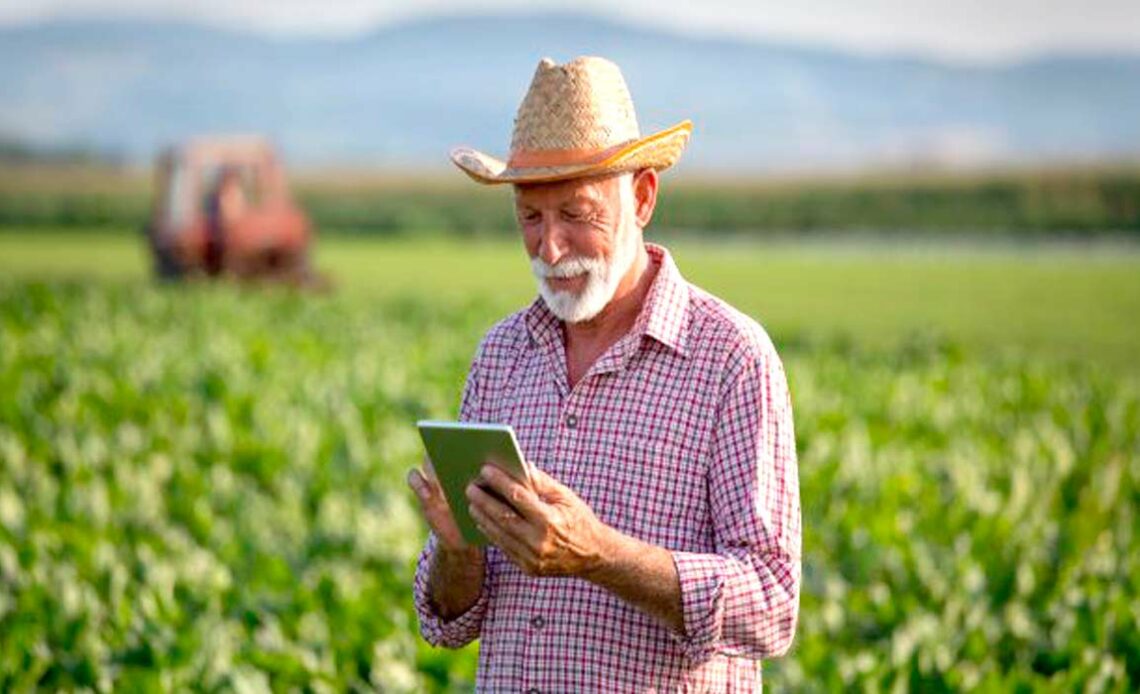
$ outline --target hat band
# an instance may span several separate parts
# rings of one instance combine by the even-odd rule
[[[620,151],[635,139],[617,144],[602,150],[590,149],[519,150],[512,153],[508,161],[508,166],[513,169],[524,168],[539,168],[584,165],[592,165],[602,163]]]

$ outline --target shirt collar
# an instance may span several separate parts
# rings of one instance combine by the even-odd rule
[[[686,340],[689,317],[690,291],[689,286],[680,273],[667,249],[659,245],[647,243],[646,248],[652,262],[659,265],[658,272],[647,296],[645,304],[632,332],[637,332],[640,323],[644,322],[643,334],[650,336],[683,356],[687,356]]]
[[[667,249],[653,243],[644,243],[651,264],[658,265],[658,270],[641,309],[629,333],[618,342],[624,345],[623,363],[640,345],[642,336],[649,336],[682,356],[687,356],[686,340],[689,317],[690,290]],[[539,295],[525,312],[524,319],[531,340],[538,345],[551,346],[562,341],[562,323],[547,307],[543,299]]]

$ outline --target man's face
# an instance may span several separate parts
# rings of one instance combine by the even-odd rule
[[[519,185],[515,187],[516,214],[541,295],[549,308],[560,319],[571,323],[589,320],[597,315],[612,299],[619,283],[636,260],[640,234],[636,221],[632,173],[543,184]]]

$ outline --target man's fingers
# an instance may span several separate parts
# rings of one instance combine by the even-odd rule
[[[484,490],[477,484],[471,484],[467,490],[467,496],[471,513],[477,520],[481,517],[486,524],[493,524],[498,531],[504,534],[508,534],[524,543],[533,536],[541,533],[531,520],[518,514],[515,510],[500,501]]]
[[[533,564],[536,555],[531,547],[517,532],[525,525],[525,521],[509,510],[491,511],[473,502],[469,508],[477,526],[491,542],[505,552],[515,563],[525,570],[528,564]]]
[[[472,482],[465,492],[471,508],[479,511],[485,516],[504,523],[513,520],[523,520],[510,506],[505,504],[480,486],[478,482]]]
[[[438,484],[438,479],[429,456],[426,453],[423,457],[423,471],[425,476],[431,481],[436,484]]]
[[[410,468],[406,476],[406,481],[408,485],[416,494],[422,498],[428,493],[426,481],[418,468]]]
[[[424,504],[429,503],[442,496],[440,489],[437,482],[422,471],[414,468],[407,473],[406,479],[409,486],[417,495]]]
[[[510,503],[519,514],[531,520],[543,520],[545,516],[544,505],[531,489],[494,465],[484,465],[479,478],[492,489]]]
[[[466,546],[459,531],[450,509],[437,482],[426,475],[421,470],[413,469],[407,473],[407,482],[417,496],[423,516],[432,530],[448,546],[456,548]]]

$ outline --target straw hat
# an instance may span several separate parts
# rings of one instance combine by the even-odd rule
[[[688,120],[646,137],[640,135],[632,100],[617,64],[599,57],[579,57],[564,65],[558,65],[548,58],[541,60],[516,116],[509,157],[506,162],[466,146],[451,150],[451,160],[475,181],[486,184],[544,182],[645,168],[666,169],[677,161],[690,136],[692,125]]]

